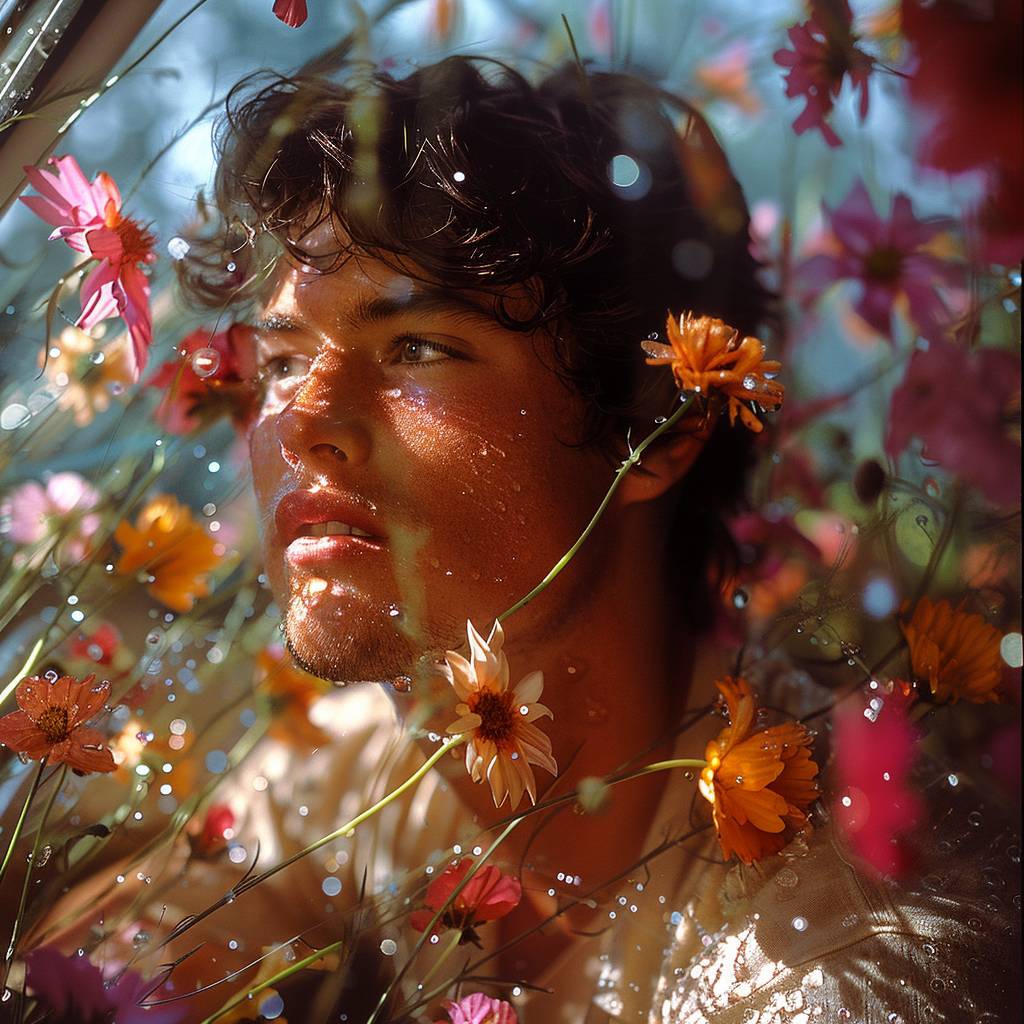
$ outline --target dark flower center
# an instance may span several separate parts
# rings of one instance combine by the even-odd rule
[[[475,713],[481,717],[481,724],[477,731],[481,738],[499,744],[509,739],[513,731],[515,720],[511,707],[509,695],[496,694],[485,690],[478,696],[471,709]]]
[[[123,262],[137,263],[145,260],[151,253],[156,240],[154,236],[131,218],[123,218],[117,225],[116,230],[123,248]]]
[[[56,743],[65,740],[68,735],[68,717],[66,708],[58,706],[48,706],[35,721],[36,726],[42,731],[50,743]]]
[[[864,270],[865,276],[878,281],[893,282],[899,278],[902,269],[903,255],[897,248],[884,246],[873,249],[867,256],[864,262]]]

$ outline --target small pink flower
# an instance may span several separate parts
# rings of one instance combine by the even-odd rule
[[[290,27],[296,28],[301,26],[307,20],[308,14],[306,0],[274,0],[273,12],[276,17]]]
[[[0,518],[7,520],[6,533],[18,544],[35,545],[62,533],[63,537],[57,553],[62,561],[72,564],[85,558],[89,550],[89,540],[101,526],[101,517],[92,511],[100,503],[100,494],[82,477],[72,471],[52,475],[44,487],[33,480],[15,488],[0,506]]]
[[[198,828],[190,833],[190,843],[193,855],[201,859],[213,859],[225,850],[230,839],[234,836],[235,815],[228,804],[221,803],[210,806]]]
[[[801,96],[806,99],[806,107],[792,125],[797,135],[815,127],[820,130],[826,142],[834,148],[842,143],[827,120],[847,74],[855,88],[860,90],[859,116],[863,119],[869,109],[868,79],[874,60],[855,46],[857,38],[852,31],[852,14],[846,0],[826,4],[812,1],[812,17],[807,21],[793,26],[787,31],[793,49],[780,49],[773,55],[775,63],[790,70],[786,74],[786,95],[791,98]]]
[[[238,426],[244,426],[254,409],[256,369],[250,331],[244,324],[232,324],[227,330],[212,335],[206,330],[193,331],[178,345],[178,357],[161,365],[146,385],[164,391],[164,396],[156,411],[156,421],[170,433],[185,434],[208,424],[226,412]]]
[[[518,1024],[518,1018],[514,1009],[508,1002],[479,993],[474,993],[455,1002],[450,1000],[444,1006],[449,1018],[450,1024]]]
[[[861,295],[854,307],[856,313],[881,335],[891,337],[891,315],[897,299],[906,298],[910,317],[926,338],[941,338],[950,318],[946,305],[935,289],[936,282],[954,286],[963,276],[959,268],[926,252],[925,246],[951,225],[945,218],[922,221],[915,218],[909,197],[897,193],[888,221],[878,217],[864,183],[858,181],[842,204],[833,210],[826,209],[837,244],[836,253],[816,255],[800,265],[796,272],[809,303],[836,280],[853,279],[861,283]]]
[[[522,895],[520,882],[514,877],[503,874],[497,867],[487,865],[477,871],[453,901],[449,902],[456,887],[467,875],[474,863],[471,858],[463,858],[448,867],[428,885],[425,900],[427,908],[415,911],[410,915],[410,926],[419,931],[425,930],[438,909],[447,906],[435,929],[454,928],[463,931],[460,943],[470,941],[479,944],[475,929],[476,925],[504,917],[518,905]]]
[[[834,811],[841,831],[859,856],[880,874],[899,876],[911,866],[911,853],[901,839],[918,821],[924,812],[922,801],[908,783],[907,776],[916,756],[919,736],[907,715],[909,701],[903,694],[902,684],[897,680],[894,692],[886,698],[875,697],[866,709],[853,700],[837,709],[833,732],[837,774],[840,788]]]
[[[155,262],[154,237],[134,219],[121,215],[122,200],[116,182],[104,172],[100,172],[90,185],[73,156],[50,158],[58,173],[31,166],[24,168],[30,184],[39,192],[39,196],[21,197],[21,201],[42,219],[55,227],[49,239],[61,238],[75,251],[86,254],[97,261],[81,286],[82,311],[74,326],[86,331],[104,319],[121,315],[132,339],[133,372],[136,380],[147,360],[153,332],[149,304],[150,285],[141,265]]]
[[[975,487],[995,503],[1011,506],[1019,502],[1021,491],[1021,451],[1019,425],[1021,382],[1020,356],[1010,351],[988,347],[971,350],[939,339],[914,352],[903,380],[892,394],[886,451],[891,455],[899,454],[915,435],[925,443],[928,455]],[[1016,415],[1016,437],[1013,422]]]

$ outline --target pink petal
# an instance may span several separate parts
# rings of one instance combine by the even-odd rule
[[[104,320],[117,314],[119,305],[116,293],[117,275],[116,268],[107,261],[101,261],[90,273],[83,282],[80,295],[82,304],[82,311],[75,325],[82,330],[87,330]]]
[[[73,472],[55,473],[47,483],[46,494],[56,512],[66,514],[76,511],[81,512],[94,507],[100,501],[100,494],[80,475]]]
[[[49,501],[43,487],[35,481],[30,481],[13,490],[5,503],[5,510],[11,518],[9,536],[18,543],[27,544],[37,543],[46,536],[46,518],[51,512]]]
[[[883,224],[876,212],[864,183],[859,180],[842,204],[830,214],[832,230],[843,245],[850,250],[861,255],[887,240]]]
[[[45,222],[55,226],[63,226],[68,224],[68,216],[65,210],[58,207],[47,199],[37,196],[21,196],[20,201]]]
[[[886,338],[891,336],[891,318],[894,295],[892,290],[887,286],[874,283],[865,283],[862,296],[854,306],[855,311],[878,333]]]
[[[137,266],[122,266],[120,277],[126,301],[122,313],[130,334],[133,345],[134,379],[138,380],[148,361],[149,349],[152,342],[152,328],[149,304],[150,289],[149,280]]]

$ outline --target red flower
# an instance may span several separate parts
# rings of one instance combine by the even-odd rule
[[[81,681],[69,676],[50,679],[38,677],[25,678],[18,686],[14,694],[20,709],[0,718],[0,742],[22,755],[34,759],[47,758],[49,764],[67,763],[77,774],[114,771],[116,766],[101,732],[83,725],[102,709],[110,694],[109,682],[91,685],[94,677],[90,675]]]
[[[156,411],[157,422],[170,433],[184,434],[209,424],[226,412],[238,425],[244,426],[253,410],[255,371],[250,329],[236,322],[223,332],[211,336],[207,330],[198,330],[187,336],[178,347],[178,357],[163,364],[146,384],[166,392]]]
[[[72,155],[49,160],[58,169],[56,174],[31,166],[23,168],[30,183],[42,195],[21,198],[22,202],[42,219],[56,228],[49,238],[62,238],[75,251],[86,254],[98,261],[83,283],[81,289],[82,312],[74,326],[86,330],[103,320],[119,315],[124,319],[132,341],[133,371],[136,380],[147,362],[152,330],[149,302],[150,287],[141,265],[155,262],[154,237],[134,219],[121,215],[122,199],[117,185],[110,176],[101,171],[90,185]]]
[[[110,666],[119,650],[122,640],[120,633],[113,624],[105,622],[99,625],[89,634],[79,633],[69,644],[69,653],[72,657],[90,661],[106,667]]]
[[[1021,491],[1021,452],[1019,423],[1021,380],[1020,356],[1010,351],[991,348],[965,349],[948,341],[932,341],[927,349],[914,351],[902,383],[893,391],[886,449],[891,456],[900,453],[915,435],[925,443],[928,455],[981,491],[990,501],[1007,506],[1019,503]]]
[[[290,27],[296,28],[302,25],[307,20],[308,14],[306,0],[275,0],[273,11],[276,17]]]
[[[900,838],[915,824],[923,812],[922,801],[905,780],[917,753],[918,733],[907,717],[908,704],[897,682],[897,690],[887,698],[874,697],[866,710],[849,703],[837,710],[834,725],[834,746],[840,791],[834,809],[840,828],[856,852],[879,873],[899,876],[910,867],[910,853]]]
[[[861,295],[853,308],[874,330],[888,338],[891,334],[891,315],[898,298],[907,300],[910,318],[926,338],[941,338],[949,321],[949,314],[943,301],[935,290],[935,283],[956,284],[962,277],[960,269],[926,252],[924,246],[949,227],[949,222],[942,219],[922,221],[915,218],[909,197],[900,193],[895,196],[890,216],[886,221],[877,215],[864,183],[859,180],[842,204],[833,210],[826,209],[839,250],[835,255],[819,254],[801,264],[797,271],[798,278],[808,290],[805,298],[809,302],[835,281],[855,279],[861,283]]]
[[[844,80],[848,74],[855,89],[861,90],[859,113],[862,120],[867,115],[869,99],[867,80],[873,65],[873,59],[856,47],[857,38],[852,31],[852,15],[847,0],[816,0],[812,5],[812,16],[808,21],[792,26],[787,32],[794,50],[780,49],[773,55],[775,63],[790,70],[786,74],[786,96],[791,97],[804,96],[807,104],[792,126],[798,135],[812,128],[818,128],[829,145],[833,147],[841,145],[841,141],[827,121]]]
[[[225,849],[229,840],[234,836],[235,814],[227,804],[214,804],[208,808],[201,825],[190,834],[190,843],[193,855],[201,859],[213,859]]]
[[[518,1024],[518,1018],[514,1008],[508,1002],[476,992],[455,1001],[448,1000],[443,1006],[449,1018],[450,1024]]]
[[[438,909],[448,904],[435,928],[458,928],[462,933],[460,944],[470,941],[480,945],[475,930],[476,925],[504,917],[519,904],[521,897],[521,886],[518,879],[504,874],[496,867],[488,864],[475,873],[453,902],[448,902],[456,887],[467,875],[474,863],[471,858],[463,858],[448,866],[428,887],[425,900],[428,909],[415,910],[410,917],[410,925],[418,931],[425,930]]]

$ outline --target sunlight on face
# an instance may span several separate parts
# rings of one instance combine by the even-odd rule
[[[287,642],[300,663],[316,674],[339,681],[416,677],[465,635],[465,619],[487,624],[536,584],[577,537],[607,485],[610,470],[598,454],[572,448],[582,409],[542,358],[546,340],[503,329],[489,314],[485,297],[441,290],[403,276],[370,258],[360,258],[327,275],[288,265],[281,269],[255,334],[265,399],[250,442],[254,477],[262,518],[267,574],[284,614]],[[583,559],[569,581],[516,618],[518,634],[542,633],[570,611],[570,591],[588,578]]]

